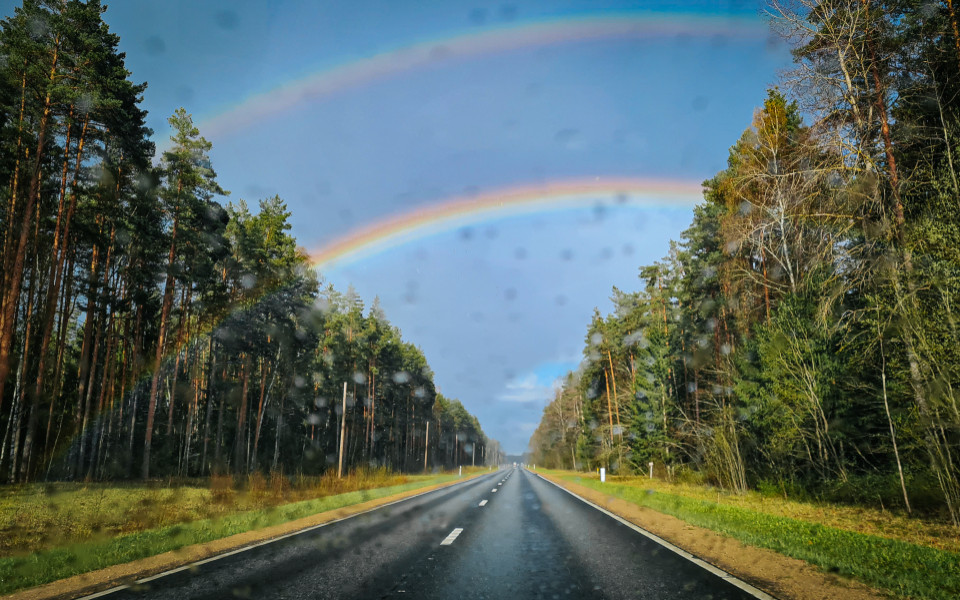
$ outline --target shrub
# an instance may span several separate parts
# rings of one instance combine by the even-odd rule
[[[255,506],[262,507],[267,500],[268,492],[267,480],[260,471],[256,471],[247,476],[247,492],[251,501]]]
[[[210,478],[210,487],[212,502],[220,504],[227,504],[232,503],[234,497],[233,478],[228,475],[212,475]]]

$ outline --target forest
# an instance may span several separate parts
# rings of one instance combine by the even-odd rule
[[[639,268],[640,289],[633,294],[613,289],[613,312],[605,317],[597,310],[586,333],[581,365],[565,378],[530,441],[531,461],[547,467],[646,474],[652,461],[655,476],[706,483],[736,492],[753,489],[789,497],[874,505],[933,516],[960,526],[960,368],[958,316],[953,307],[960,304],[960,193],[957,165],[960,137],[960,27],[953,2],[846,0],[773,1],[768,8],[771,26],[792,48],[793,65],[767,94],[740,138],[730,148],[726,168],[704,183],[703,201],[694,209],[693,222],[662,260]]]
[[[345,426],[343,468],[380,467],[402,472],[431,471],[498,462],[502,452],[458,401],[439,394],[423,351],[402,338],[376,301],[367,309],[352,289],[342,294],[323,282],[290,232],[292,216],[281,198],[228,201],[209,157],[211,146],[182,107],[168,119],[173,135],[158,156],[140,104],[148,86],[132,79],[116,36],[102,19],[106,8],[99,0],[26,0],[0,23],[0,371],[0,482],[185,477],[262,472],[315,475],[338,467],[341,424]]]

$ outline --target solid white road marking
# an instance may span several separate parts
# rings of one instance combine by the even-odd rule
[[[485,499],[480,502],[479,505],[481,507],[485,506],[487,504],[488,500]]]
[[[625,525],[651,540],[737,587],[758,600],[777,600],[765,592],[710,564],[654,534],[584,498],[556,483],[545,478],[537,473],[533,473],[542,480],[553,485],[577,499]]]
[[[463,530],[463,528],[455,528],[441,543],[441,545],[451,545],[453,542],[460,534]]]

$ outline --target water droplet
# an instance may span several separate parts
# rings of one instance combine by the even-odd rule
[[[568,150],[575,150],[584,146],[581,134],[577,129],[562,129],[555,134],[555,142]]]
[[[236,29],[239,23],[239,18],[236,12],[229,10],[221,10],[216,13],[215,20],[217,26],[224,30],[232,30]]]
[[[155,55],[162,55],[166,50],[166,45],[164,40],[157,36],[151,36],[145,41],[144,46],[145,50],[148,54]]]
[[[487,18],[487,13],[486,9],[478,7],[471,10],[468,16],[469,22],[473,25],[482,25],[486,22]]]

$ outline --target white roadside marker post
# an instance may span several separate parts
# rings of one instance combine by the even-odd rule
[[[603,468],[602,466],[600,469],[600,479],[601,483],[605,482],[605,475],[606,475],[604,466]]]
[[[649,467],[649,475],[650,479],[653,479],[654,475],[653,474],[653,470],[654,464],[652,461],[648,463]]]
[[[425,442],[424,463],[424,470],[426,474],[428,467],[428,460],[429,438],[429,427],[430,423],[428,420],[426,427],[426,438]]]

